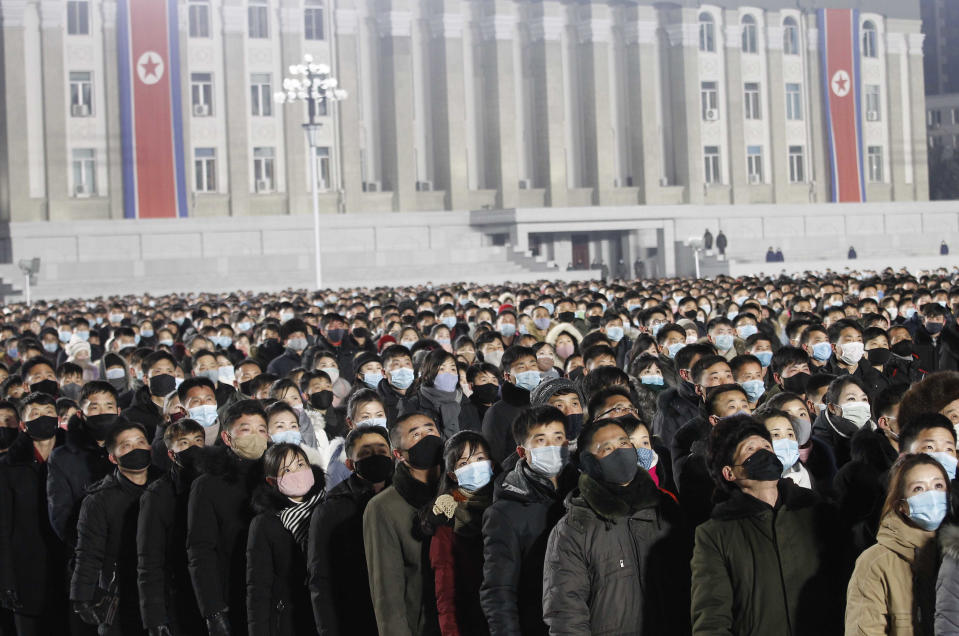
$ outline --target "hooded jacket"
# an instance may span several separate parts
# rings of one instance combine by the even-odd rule
[[[64,445],[55,448],[48,459],[47,478],[47,502],[51,524],[55,533],[71,550],[75,547],[77,539],[77,522],[80,512],[81,503],[86,493],[86,488],[111,473],[116,468],[109,461],[107,453],[86,429],[84,422],[75,414],[69,421]]]
[[[579,475],[579,487],[566,498],[567,513],[551,531],[547,548],[543,578],[544,618],[552,634],[689,634],[688,611],[690,541],[675,500],[658,489],[645,471],[639,470],[628,488],[630,502],[587,475]]]
[[[934,622],[937,555],[933,532],[923,530],[906,523],[898,514],[893,513],[882,520],[877,537],[877,543],[859,556],[848,589],[845,625],[847,634],[852,633],[867,635],[892,635],[933,634]]]
[[[900,455],[889,442],[884,433],[878,430],[862,429],[853,436],[850,443],[851,461],[838,471],[834,480],[834,488],[844,525],[852,529],[853,541],[857,555],[875,543],[882,508],[888,488],[889,470]]]
[[[696,529],[692,566],[692,633],[712,636],[726,634],[774,634],[786,636],[833,634],[842,620],[841,602],[846,572],[842,567],[842,547],[835,511],[812,491],[783,478],[778,483],[779,498],[775,508],[735,488],[728,500],[714,507],[711,518]]]
[[[548,479],[537,474],[522,460],[496,486],[494,501],[484,514],[483,523],[484,551],[484,574],[480,594],[480,600],[491,634],[526,635],[547,634],[542,614],[543,572],[547,541],[551,530],[564,513],[563,499],[575,482],[577,471],[569,463],[560,474],[558,491]]]
[[[828,412],[828,408],[819,414],[813,424],[813,431],[814,437],[819,439],[830,447],[835,457],[837,469],[842,469],[852,458],[852,437],[861,430],[871,427],[871,421],[864,424],[863,429],[859,428],[849,420],[840,416]]]
[[[559,336],[563,333],[568,334],[578,344],[582,341],[583,337],[582,332],[572,324],[568,323],[555,323],[546,334],[545,341],[555,348],[556,342]]]
[[[935,634],[954,634],[959,633],[959,527],[954,523],[943,523],[938,532],[938,542],[942,558],[936,584]]]
[[[652,422],[652,433],[658,436],[668,448],[672,447],[673,439],[679,429],[687,422],[700,414],[700,406],[702,401],[695,391],[692,385],[680,379],[677,387],[668,389],[659,394],[657,401],[657,412]]]
[[[316,630],[309,596],[309,590],[304,584],[307,576],[306,557],[290,532],[277,515],[294,503],[274,487],[264,483],[257,488],[253,496],[253,506],[257,513],[251,524],[247,544],[247,562],[246,573],[248,632],[250,636],[280,636],[312,633]],[[314,485],[303,499],[307,500],[324,491],[324,476],[321,469],[313,467]],[[310,520],[303,520],[308,525]]]
[[[509,382],[504,382],[501,387],[501,399],[493,404],[487,411],[482,422],[482,433],[490,445],[491,454],[494,461],[501,464],[517,448],[512,433],[512,425],[518,415],[530,405],[530,392]]]

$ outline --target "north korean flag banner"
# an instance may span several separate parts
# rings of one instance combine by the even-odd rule
[[[831,178],[831,201],[836,202],[865,202],[865,184],[863,166],[862,129],[860,101],[860,35],[858,10],[836,9],[818,9],[818,25],[820,36],[820,51],[829,164],[827,168]]]
[[[177,0],[119,0],[117,9],[120,104],[122,136],[124,210],[126,218],[170,218],[187,215],[183,142],[183,120],[181,97]]]

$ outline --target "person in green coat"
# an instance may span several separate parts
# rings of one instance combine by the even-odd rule
[[[716,505],[709,520],[697,527],[692,561],[691,614],[693,635],[820,635],[837,633],[842,627],[842,599],[849,572],[842,557],[845,536],[834,509],[812,491],[795,485],[791,480],[781,479],[782,465],[774,453],[768,431],[750,416],[736,415],[720,420],[712,429],[707,462],[714,479],[727,500]]]

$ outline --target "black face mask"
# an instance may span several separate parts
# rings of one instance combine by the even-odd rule
[[[42,416],[32,420],[24,422],[27,433],[33,440],[37,441],[46,440],[55,436],[59,423],[57,418],[53,416]]]
[[[599,328],[602,316],[589,316],[588,321],[589,325],[593,328]]]
[[[489,383],[491,384],[476,385],[473,390],[477,401],[482,404],[492,404],[497,400],[499,388],[498,384],[494,383]]]
[[[371,483],[378,483],[385,482],[393,475],[395,463],[391,456],[376,454],[355,461],[355,472],[362,478]]]
[[[404,324],[411,325],[415,323],[416,319],[415,315],[405,315],[401,317],[401,322]]]
[[[191,470],[195,469],[201,451],[201,447],[193,445],[177,453],[174,453],[174,459],[181,467],[187,470]]]
[[[252,385],[253,379],[239,383],[239,387],[240,391],[243,395],[248,395],[246,396],[252,395],[251,390],[252,392]]]
[[[329,390],[323,390],[309,395],[309,401],[310,405],[313,409],[320,410],[325,410],[329,408],[333,400],[333,392]]]
[[[142,470],[150,466],[151,462],[151,451],[148,449],[134,449],[121,456],[116,458],[118,465],[122,468],[130,470]]]
[[[789,377],[782,379],[783,387],[785,391],[795,393],[800,395],[805,394],[806,386],[811,377],[808,373],[800,373]]]
[[[176,389],[175,378],[173,375],[163,373],[149,378],[149,389],[151,394],[159,397],[168,395]]]
[[[409,464],[414,468],[422,470],[430,469],[440,464],[442,457],[443,442],[442,438],[436,435],[429,435],[422,438],[407,451]]]
[[[109,431],[115,424],[119,416],[115,414],[101,414],[92,416],[86,417],[85,423],[87,431],[98,441],[106,440],[105,439]]]
[[[42,393],[49,395],[55,398],[59,395],[59,386],[56,381],[47,379],[34,383],[30,384],[30,391]]]
[[[352,334],[355,338],[364,339],[368,337],[369,333],[367,329],[361,327],[357,327],[352,330]]]
[[[874,365],[881,365],[886,363],[891,356],[891,352],[889,349],[881,348],[875,348],[877,349],[872,349],[866,352],[867,357],[870,363]]]
[[[742,464],[747,478],[757,481],[777,481],[781,477],[783,470],[783,466],[781,462],[773,452],[766,449],[759,449]]]
[[[5,450],[9,448],[17,438],[20,431],[18,428],[0,427],[0,450]]]
[[[562,323],[572,323],[575,318],[575,312],[566,311],[564,312],[560,312],[557,316],[558,320]]]
[[[590,453],[582,453],[580,460],[584,472],[595,480],[612,485],[629,484],[634,478],[638,469],[636,449],[631,446],[627,448],[619,448],[602,458],[598,458]]]
[[[695,310],[691,310],[689,311],[688,311],[683,314],[687,319],[695,321],[697,317],[697,313],[699,313]]]
[[[575,413],[566,415],[566,433],[567,439],[576,439],[578,436],[583,424],[584,416],[582,413]]]
[[[584,367],[578,367],[568,373],[568,379],[573,380],[577,380],[582,377],[583,377],[584,373]]]
[[[77,383],[68,383],[60,386],[60,392],[61,396],[71,399],[78,403],[82,390],[82,385]]]
[[[903,340],[891,346],[890,349],[892,353],[898,356],[911,359],[913,351],[913,342],[908,340]]]
[[[338,343],[342,341],[346,331],[345,329],[329,329],[327,332],[327,339],[332,343]]]

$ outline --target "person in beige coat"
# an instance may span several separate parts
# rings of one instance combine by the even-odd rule
[[[903,456],[893,468],[888,495],[883,508],[876,544],[859,556],[847,590],[845,635],[930,635],[934,634],[935,592],[937,561],[935,531],[945,517],[948,499],[949,479],[937,459],[925,454]]]

